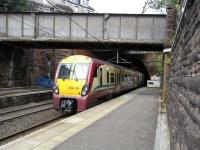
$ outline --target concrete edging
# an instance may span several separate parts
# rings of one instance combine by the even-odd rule
[[[154,150],[170,150],[170,137],[168,125],[167,115],[166,111],[166,107],[164,108],[162,108],[162,101],[159,97],[159,111],[157,124],[156,135],[155,139]]]

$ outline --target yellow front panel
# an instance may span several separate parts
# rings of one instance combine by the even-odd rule
[[[59,94],[62,96],[80,96],[81,94],[82,87],[85,85],[86,81],[87,80],[77,80],[79,81],[73,80],[68,80],[58,79],[57,82],[57,84],[59,88]]]
[[[61,76],[59,76],[56,82],[57,85],[59,89],[59,95],[64,96],[80,96],[83,87],[86,83],[86,81],[88,73],[90,63],[92,59],[89,57],[81,55],[73,55],[75,56],[70,56],[65,58],[60,62],[61,66],[65,66],[66,65],[63,69],[64,70],[67,68],[71,72],[66,74],[69,74],[66,76],[65,70]],[[62,70],[62,69],[61,67],[60,70]],[[69,67],[70,66],[71,64],[71,67]],[[67,66],[68,65],[68,68]]]

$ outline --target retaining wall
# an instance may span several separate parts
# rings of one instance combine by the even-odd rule
[[[171,136],[171,150],[199,150],[200,148],[200,100],[200,0],[188,0],[177,34],[173,45],[172,52],[172,62],[169,77],[169,84],[168,107],[168,116],[170,128]]]

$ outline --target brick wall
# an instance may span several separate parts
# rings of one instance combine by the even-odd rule
[[[161,76],[161,73],[159,72],[163,72],[159,70],[162,69],[157,67],[162,67],[163,60],[162,59],[162,53],[153,53],[151,54],[145,54],[143,58],[143,62],[148,72],[150,77],[155,76],[153,75]]]
[[[169,78],[168,112],[168,116],[170,128],[171,135],[171,150],[200,150],[200,0],[188,0],[188,2],[176,36],[172,50],[172,61]]]
[[[33,64],[34,68],[33,73],[33,80],[34,80],[39,76],[46,76],[52,79],[54,79],[55,72],[58,65],[61,60],[66,57],[72,55],[82,55],[91,56],[92,58],[93,54],[91,52],[84,50],[72,50],[66,49],[48,50],[34,49],[33,52]]]
[[[13,48],[4,48],[6,49],[1,49],[0,54],[0,87],[19,86],[23,86],[32,84],[31,83],[31,60],[31,54],[30,50],[24,50]]]
[[[63,49],[57,50],[31,49],[24,50],[22,49],[13,48],[9,47],[10,48],[1,49],[0,54],[0,88],[10,87],[17,86],[28,86],[35,85],[37,76],[45,76],[51,78],[49,79],[54,79],[55,72],[59,62],[64,58],[68,56],[76,54],[80,54],[89,56],[93,56],[91,52],[84,50],[73,50]]]
[[[4,87],[8,85],[9,84],[10,76],[10,70],[11,72],[10,67],[11,69],[10,65],[10,62],[12,50],[8,51],[9,50],[1,50],[0,53],[0,87]]]
[[[172,7],[169,7],[167,10],[167,17],[166,15],[167,23],[167,29],[165,41],[165,47],[171,47],[171,46],[173,43],[174,38],[176,29],[177,28],[177,24],[179,19],[178,17],[178,13],[176,9]]]

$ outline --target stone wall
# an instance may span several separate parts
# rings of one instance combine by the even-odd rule
[[[171,137],[171,150],[200,150],[200,87],[200,0],[188,0],[177,34],[174,43],[172,50],[172,62],[169,76],[169,80],[168,111],[168,118],[170,127]]]

